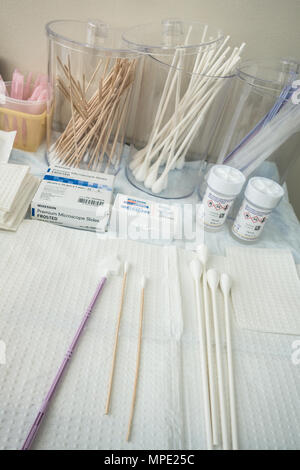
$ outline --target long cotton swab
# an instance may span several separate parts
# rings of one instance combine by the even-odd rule
[[[213,436],[213,444],[218,446],[219,442],[219,425],[217,403],[216,383],[214,373],[214,360],[212,342],[213,344],[213,333],[212,320],[210,317],[210,312],[208,298],[207,273],[208,249],[206,245],[202,244],[197,247],[197,253],[200,260],[203,266],[203,275],[202,279],[203,287],[203,300],[205,316],[205,321],[207,341],[208,368],[209,378],[210,401],[211,405],[212,430]]]
[[[210,409],[209,392],[209,388],[207,368],[206,342],[204,321],[203,314],[201,306],[200,297],[200,284],[202,273],[202,265],[198,259],[194,259],[190,264],[190,270],[194,280],[197,311],[198,320],[200,337],[200,352],[202,387],[203,392],[204,408],[205,422],[206,434],[207,446],[208,450],[212,450],[213,446],[212,439],[212,429]]]
[[[220,406],[221,423],[222,441],[224,450],[228,450],[230,446],[229,443],[229,439],[227,423],[227,413],[225,392],[224,375],[222,355],[221,339],[220,334],[220,328],[217,307],[217,301],[216,296],[217,290],[219,283],[219,273],[214,269],[210,269],[207,273],[207,279],[211,292],[213,310],[213,314],[215,333],[216,348],[217,370],[218,383]]]
[[[229,299],[232,283],[231,279],[227,274],[223,273],[220,280],[220,286],[223,293],[224,299],[225,323],[227,350],[228,375],[229,381],[229,388],[230,410],[232,441],[233,450],[238,450],[238,434],[237,427],[236,404],[235,395],[234,376],[233,367],[232,346],[231,329],[231,325],[229,313]]]
[[[99,296],[106,282],[108,275],[110,271],[108,269],[105,275],[101,279],[98,285],[91,302],[82,320],[69,348],[68,349],[66,354],[51,386],[33,423],[22,447],[22,450],[28,450],[31,446],[37,434],[41,424],[45,416],[51,400],[58,386],[75,349],[84,330],[87,322]]]
[[[127,433],[126,440],[129,441],[131,436],[131,432],[134,414],[136,398],[137,387],[139,374],[140,363],[141,349],[142,334],[143,326],[144,304],[144,300],[145,286],[146,281],[145,277],[142,278],[141,289],[140,311],[139,318],[139,329],[138,344],[137,351],[136,368],[134,384],[134,388],[133,392],[131,408]]]
[[[112,387],[114,375],[116,358],[118,344],[120,324],[123,311],[124,300],[128,269],[128,265],[127,261],[124,265],[124,271],[122,285],[121,296],[118,316],[117,321],[117,325],[115,334],[115,338],[113,354],[112,364],[109,383],[107,399],[105,411],[105,415],[109,413],[111,396],[112,391]]]

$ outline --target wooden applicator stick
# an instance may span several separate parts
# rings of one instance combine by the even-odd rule
[[[115,334],[115,338],[113,354],[112,364],[109,383],[107,399],[105,411],[105,414],[108,414],[110,409],[110,404],[112,389],[113,380],[115,368],[117,350],[118,346],[119,333],[120,327],[121,317],[122,317],[124,301],[126,285],[128,269],[128,263],[124,263],[124,272],[122,286],[121,297],[118,317],[117,321],[117,325]]]
[[[133,420],[135,408],[138,381],[140,365],[141,348],[142,334],[143,325],[144,305],[144,301],[145,281],[146,283],[145,277],[142,278],[141,293],[140,307],[139,324],[139,329],[138,344],[137,351],[136,368],[134,386],[130,415],[128,426],[127,436],[126,437],[126,441],[130,441]]]

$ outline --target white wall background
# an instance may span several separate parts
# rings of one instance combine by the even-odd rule
[[[300,60],[300,0],[0,0],[0,72],[6,80],[16,66],[22,70],[46,71],[47,53],[44,26],[48,21],[55,19],[78,19],[99,18],[113,25],[125,27],[136,24],[159,21],[163,18],[178,17],[185,19],[196,19],[214,26],[218,26],[232,38],[232,42],[240,43],[244,41],[248,44],[243,58],[263,58],[279,56],[292,56]],[[300,157],[288,178],[288,186],[291,200],[300,219]]]

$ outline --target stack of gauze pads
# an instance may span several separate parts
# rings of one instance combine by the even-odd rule
[[[287,335],[300,335],[300,282],[292,254],[289,250],[253,248],[228,247],[226,251],[228,268],[231,275],[235,280],[232,292],[233,305],[237,324],[240,328],[260,332]]]
[[[5,230],[16,231],[26,214],[27,210],[36,191],[39,183],[38,179],[29,173],[29,166],[4,163],[0,163],[0,229]]]
[[[11,151],[13,147],[14,141],[16,135],[16,131],[7,132],[2,130],[0,130],[0,163],[7,163],[9,159]]]

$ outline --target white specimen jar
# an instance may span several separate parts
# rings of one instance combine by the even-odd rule
[[[232,233],[239,241],[250,242],[255,242],[260,236],[267,221],[273,209],[278,205],[284,194],[283,188],[277,183],[269,178],[259,177],[252,177],[249,181],[245,191],[245,197],[233,224],[232,229]]]
[[[198,214],[198,222],[203,226],[205,230],[212,231],[218,231],[223,227],[229,212],[237,195],[240,193],[245,182],[245,177],[241,171],[226,165],[214,165],[210,170],[207,180],[207,187]]]

